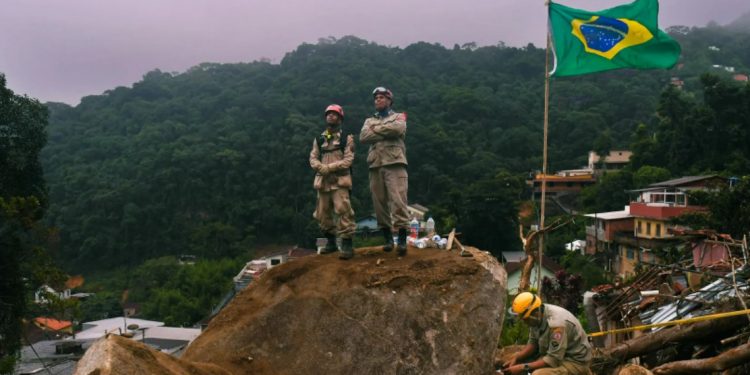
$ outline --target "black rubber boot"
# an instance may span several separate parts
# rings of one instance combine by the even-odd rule
[[[337,251],[338,250],[336,242],[336,238],[334,234],[330,233],[324,233],[325,236],[327,240],[326,246],[320,251],[320,254],[329,254]]]
[[[391,230],[388,228],[381,228],[383,236],[384,236],[385,243],[383,247],[383,251],[385,252],[389,252],[393,250],[393,236]]]
[[[353,246],[352,239],[350,238],[342,238],[341,254],[339,255],[339,259],[345,260],[352,259],[354,256]]]
[[[407,229],[405,228],[399,228],[398,235],[397,246],[398,244],[398,254],[399,256],[403,256],[406,254],[407,250],[407,242],[406,244],[407,236]]]

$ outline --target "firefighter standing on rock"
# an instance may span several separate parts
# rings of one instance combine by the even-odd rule
[[[356,226],[354,219],[354,213],[350,201],[350,191],[352,187],[351,167],[354,157],[354,139],[352,135],[346,135],[341,131],[344,118],[344,111],[341,106],[333,104],[326,107],[325,114],[327,128],[321,135],[314,139],[309,158],[310,165],[316,173],[314,180],[314,187],[317,191],[317,205],[313,216],[318,220],[320,228],[327,240],[327,244],[320,254],[331,253],[337,251],[336,236],[341,237],[341,250],[340,259],[350,259],[354,256],[352,239]]]
[[[365,144],[370,144],[367,159],[369,170],[369,180],[372,199],[378,225],[383,234],[385,242],[383,250],[389,253],[393,248],[393,241],[392,228],[396,228],[398,232],[397,248],[398,254],[402,256],[406,254],[407,246],[406,242],[409,225],[409,214],[407,206],[408,179],[405,140],[407,124],[405,113],[394,112],[391,107],[393,103],[393,95],[391,91],[383,87],[378,87],[372,92],[376,113],[365,121],[360,134],[360,141]]]

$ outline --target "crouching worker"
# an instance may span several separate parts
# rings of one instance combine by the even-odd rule
[[[345,112],[341,106],[334,104],[327,106],[325,111],[326,129],[321,135],[314,139],[309,158],[310,165],[316,173],[314,180],[314,187],[317,191],[317,205],[313,216],[318,220],[320,227],[328,242],[321,253],[325,254],[337,251],[336,236],[341,237],[341,250],[340,259],[351,259],[354,255],[353,250],[352,237],[355,230],[354,213],[351,207],[349,194],[352,186],[351,166],[354,158],[354,140],[352,135],[346,135],[341,131]]]
[[[589,367],[592,356],[592,350],[586,334],[577,318],[564,308],[550,304],[543,304],[540,298],[534,294],[527,292],[519,294],[514,300],[510,312],[529,326],[529,339],[527,345],[502,366],[504,374],[565,375],[586,375],[591,374]]]

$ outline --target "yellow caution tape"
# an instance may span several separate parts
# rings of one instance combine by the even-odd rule
[[[672,321],[651,324],[611,330],[592,333],[587,336],[592,337],[596,337],[611,334],[623,333],[648,329],[648,328],[661,327],[691,323],[731,317],[741,315],[750,314],[750,309],[721,313],[707,315],[684,319]]]

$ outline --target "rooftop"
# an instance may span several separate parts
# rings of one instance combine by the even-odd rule
[[[564,176],[558,175],[551,175],[549,174],[545,175],[540,173],[535,175],[535,180],[558,181],[595,181],[595,177],[591,174],[569,175]]]
[[[76,364],[76,359],[81,355],[71,354],[57,354],[56,349],[57,344],[61,342],[74,342],[67,340],[49,340],[35,343],[33,346],[24,346],[21,350],[19,360],[13,373],[21,375],[24,374],[43,374],[68,375],[73,374]],[[93,342],[93,340],[85,342],[75,341],[81,343],[84,350],[88,348]]]
[[[70,321],[63,321],[52,318],[46,317],[38,317],[34,319],[34,320],[37,325],[44,327],[51,330],[57,331],[72,327],[72,324]]]
[[[632,155],[632,152],[627,150],[611,150],[605,158],[605,163],[627,163]],[[601,157],[595,152],[591,150],[589,157],[590,163],[598,163]]]
[[[145,320],[141,319],[117,317],[101,320],[82,323],[84,330],[76,334],[76,338],[81,340],[92,339],[97,339],[105,335],[106,333],[113,332],[125,331],[127,326],[135,324],[142,328],[159,327],[164,326],[163,322]]]
[[[526,256],[525,252],[521,251],[503,251],[502,253],[502,257],[504,258],[506,262],[519,262],[526,257]]]
[[[614,211],[598,213],[587,214],[584,216],[604,220],[612,220],[625,219],[633,217],[630,212],[629,208],[621,211]]]
[[[564,268],[550,258],[546,256],[542,256],[542,267],[552,272],[556,272]],[[523,268],[523,263],[526,259],[525,256],[521,260],[513,262],[508,261],[505,265],[505,268],[508,275],[520,270]]]
[[[687,184],[717,177],[720,177],[717,175],[704,175],[702,176],[686,176],[678,178],[660,182],[654,183],[649,185],[649,187],[655,187],[653,188],[662,187],[676,187]]]

